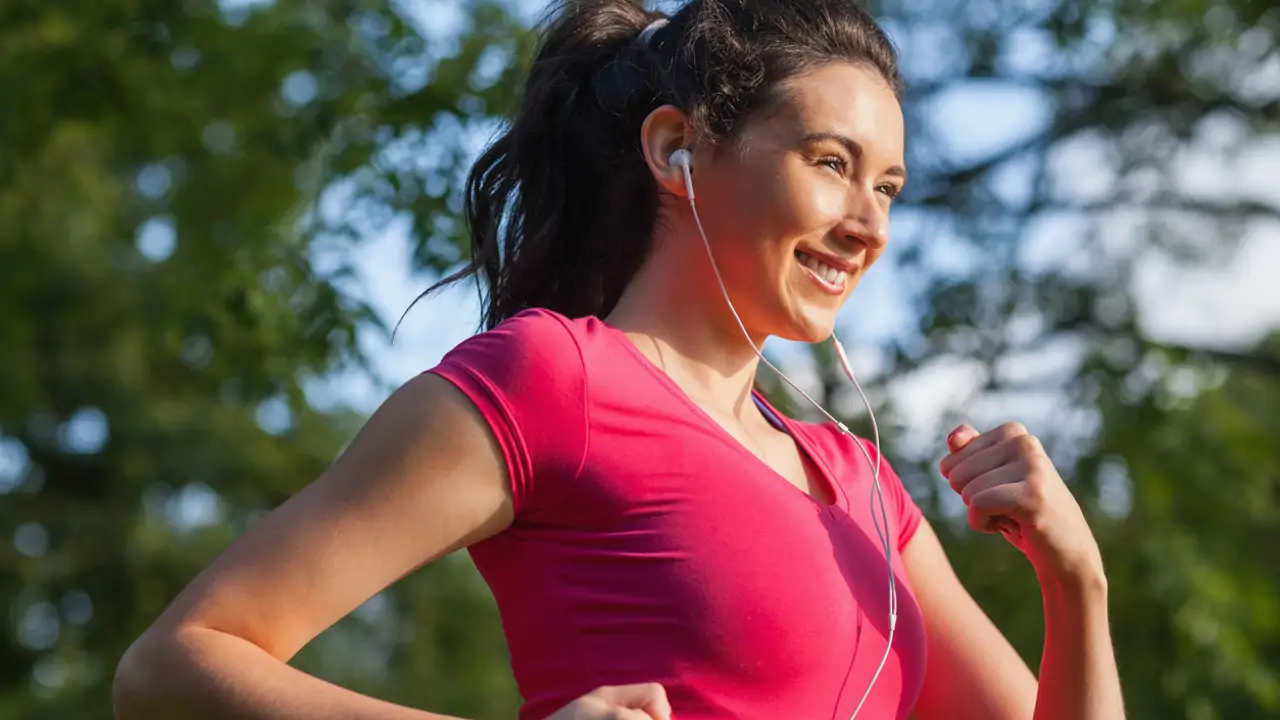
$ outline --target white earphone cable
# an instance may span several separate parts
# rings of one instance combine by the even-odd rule
[[[782,380],[817,409],[843,432],[855,441],[872,471],[873,487],[870,496],[870,514],[888,566],[889,613],[886,646],[880,661],[850,719],[854,720],[867,700],[887,661],[891,651],[897,621],[897,603],[896,582],[892,564],[892,549],[888,530],[889,526],[883,492],[879,481],[881,458],[880,434],[870,402],[855,376],[843,347],[833,333],[832,338],[838,360],[844,373],[852,382],[868,411],[872,426],[876,457],[872,459],[865,446],[848,428],[800,388],[766,358],[751,338],[733,304],[720,272],[696,207],[691,168],[692,157],[688,150],[681,149],[672,154],[671,162],[682,169],[687,198],[696,226],[705,248],[714,273],[727,304],[743,335],[759,359]]]

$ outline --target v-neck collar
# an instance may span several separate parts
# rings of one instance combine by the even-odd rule
[[[848,512],[848,499],[840,485],[835,480],[827,464],[818,456],[806,434],[791,420],[773,408],[763,396],[753,388],[752,397],[757,407],[769,422],[790,435],[804,457],[811,465],[833,500],[831,504],[813,496],[787,479],[730,433],[698,404],[662,369],[640,350],[625,332],[597,318],[606,331],[652,375],[658,383],[668,389],[672,395],[687,406],[698,418],[777,482],[782,483],[821,510]]]

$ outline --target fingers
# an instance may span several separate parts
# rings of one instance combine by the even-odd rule
[[[1027,466],[1020,461],[1022,456],[1019,442],[1015,438],[1014,442],[1004,442],[983,449],[971,455],[954,466],[946,477],[952,488],[963,495],[967,503],[969,497],[965,489],[979,478],[1006,467],[1015,466],[1025,472]]]
[[[956,452],[964,447],[975,438],[979,436],[979,432],[971,426],[967,424],[962,424],[952,431],[952,432],[947,438],[948,449],[952,452]]]
[[[627,685],[602,687],[598,689],[599,696],[609,704],[618,706],[620,710],[643,711],[635,716],[636,720],[652,718],[652,720],[672,720],[672,710],[664,688],[659,683],[640,683]],[[632,716],[628,714],[619,714],[619,720],[631,720]]]
[[[1016,460],[1010,464],[994,468],[967,482],[957,489],[967,506],[969,524],[976,532],[993,533],[1015,523],[1003,516],[1017,508],[1023,490],[1021,484],[1026,472],[1025,464]],[[986,451],[991,454],[996,448]]]
[[[961,496],[966,505],[972,504],[975,496],[986,490],[1003,485],[1018,483],[1026,477],[1027,465],[1019,459],[1013,457],[1010,461],[997,464],[992,461],[993,467],[982,471],[977,476],[958,484],[954,479],[951,484]],[[994,448],[986,451],[994,455],[998,449]],[[952,475],[958,475],[963,466]],[[981,455],[974,458],[975,460],[982,459]]]
[[[656,716],[652,715],[646,711],[626,708],[612,708],[608,716],[608,720],[655,720]]]
[[[978,477],[1002,467],[1013,465],[1019,465],[1024,473],[1030,470],[1031,461],[1043,452],[1036,436],[1028,434],[1022,426],[1017,424],[1007,424],[975,438],[958,452],[953,453],[941,462],[942,473],[956,492],[964,494],[965,488]]]
[[[952,452],[941,461],[940,466],[943,475],[949,477],[952,471],[957,465],[983,450],[994,446],[1006,440],[1029,434],[1026,428],[1017,422],[1003,424],[994,429],[982,434],[976,434],[976,430],[967,425],[961,425],[947,439]]]
[[[1018,525],[1005,516],[1020,508],[1025,481],[1031,470],[1031,460],[1040,449],[1038,440],[1019,423],[1005,423],[984,434],[963,423],[946,439],[951,453],[940,462],[940,469],[954,490],[960,494],[967,507],[969,524],[975,530],[986,533],[1001,531]]]
[[[970,527],[979,532],[992,533],[1000,529],[1000,520],[1006,515],[1019,508],[1026,486],[1021,483],[1003,483],[974,494],[968,505],[968,520]]]

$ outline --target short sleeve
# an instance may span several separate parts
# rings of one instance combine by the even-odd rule
[[[880,464],[880,485],[886,501],[886,510],[896,518],[896,526],[898,531],[897,546],[899,553],[903,551],[917,530],[923,518],[922,511],[907,491],[900,478],[887,459],[882,457]],[[870,440],[860,439],[873,461],[876,459],[877,450]]]
[[[550,311],[537,309],[520,312],[492,329],[469,338],[447,353],[438,365],[426,371],[446,379],[471,400],[489,426],[503,454],[507,465],[516,515],[535,510],[544,491],[538,486],[563,478],[574,478],[581,470],[587,447],[586,371],[581,351],[568,320]]]

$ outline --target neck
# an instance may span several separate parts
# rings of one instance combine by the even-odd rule
[[[708,410],[742,418],[746,412],[755,413],[750,397],[759,361],[727,305],[718,283],[706,279],[711,270],[703,251],[700,264],[691,258],[687,261],[663,260],[676,253],[656,253],[631,282],[606,321],[629,336],[641,352],[662,369],[693,399]],[[758,348],[762,347],[765,337],[752,337]]]

